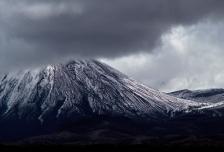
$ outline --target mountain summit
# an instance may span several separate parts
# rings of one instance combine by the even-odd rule
[[[177,98],[148,87],[134,80],[105,64],[95,60],[75,60],[64,64],[50,65],[43,68],[39,68],[12,73],[4,76],[0,83],[0,128],[1,138],[18,137],[43,134],[45,132],[53,132],[74,126],[80,126],[80,121],[89,120],[85,123],[94,120],[114,120],[116,121],[125,119],[126,120],[147,122],[154,121],[161,121],[171,119],[177,114],[188,113],[193,109],[198,109],[204,106],[208,106],[208,103],[203,103],[187,100]]]
[[[94,60],[81,60],[77,61],[71,61],[65,64],[51,65],[44,68],[22,71],[12,74],[6,75],[2,80],[0,86],[0,117],[6,119],[13,117],[13,119],[39,120],[42,123],[49,119],[65,119],[69,118],[74,119],[84,116],[93,115],[109,115],[145,118],[150,119],[154,119],[161,116],[168,117],[170,113],[177,111],[182,111],[194,106],[200,106],[196,102],[179,99],[145,86],[139,83],[107,65]]]

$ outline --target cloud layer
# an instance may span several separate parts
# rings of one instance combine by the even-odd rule
[[[62,62],[62,60],[69,58],[99,58],[142,82],[154,87],[165,91],[170,90],[189,88],[195,89],[199,88],[224,87],[224,71],[222,67],[224,54],[223,36],[224,26],[224,0],[63,0],[0,0],[0,75],[5,72],[16,69],[45,64],[53,62]]]
[[[0,68],[3,70],[7,65],[7,69],[19,66],[38,64],[53,61],[72,56],[81,58],[85,57],[98,58],[98,57],[113,58],[134,54],[141,52],[150,52],[156,47],[160,45],[160,37],[171,28],[178,25],[192,25],[203,19],[210,17],[219,19],[223,15],[224,1],[220,0],[166,0],[99,0],[17,0],[0,0]]]
[[[174,28],[169,32],[162,37],[162,43],[160,47],[157,47],[154,53],[146,53],[137,55],[133,55],[121,58],[114,60],[103,59],[103,61],[117,68],[136,79],[148,85],[153,87],[167,92],[176,90],[185,89],[196,89],[219,88],[224,88],[224,59],[223,61],[224,53],[224,36],[224,21],[217,22],[205,21],[195,25],[189,26],[179,26]]]

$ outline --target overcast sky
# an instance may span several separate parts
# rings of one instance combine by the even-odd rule
[[[187,88],[194,89],[224,87],[224,1],[222,0],[0,0],[0,74],[16,69],[42,65],[55,62],[62,61],[68,58],[95,58],[107,63],[128,75],[148,85],[163,91],[170,91]]]

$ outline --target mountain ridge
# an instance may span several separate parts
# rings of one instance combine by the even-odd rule
[[[224,101],[224,89],[222,88],[213,88],[211,89],[192,90],[187,90],[189,89],[180,90],[168,93],[170,95],[180,98],[184,99],[191,100],[199,102],[204,102],[217,103],[223,101]]]

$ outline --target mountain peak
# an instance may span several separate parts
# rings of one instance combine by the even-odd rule
[[[63,124],[70,123],[85,118],[102,116],[111,117],[119,117],[131,119],[148,121],[153,120],[160,120],[172,117],[173,114],[177,112],[187,112],[193,107],[199,107],[203,104],[192,101],[176,98],[148,87],[132,79],[111,67],[105,64],[95,60],[74,60],[63,64],[51,65],[41,68],[21,71],[17,73],[7,75],[0,83],[0,124],[9,124],[13,127],[12,123],[20,124],[24,127],[20,128],[27,128],[26,124],[33,124],[34,128],[41,125],[54,126],[58,123]]]

